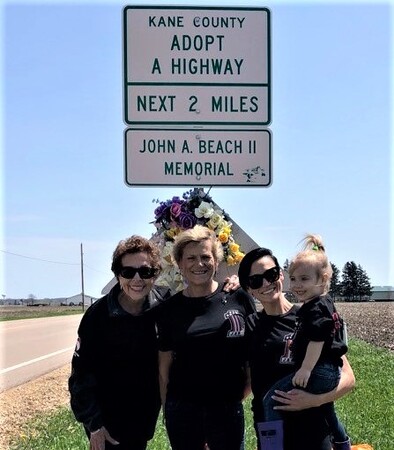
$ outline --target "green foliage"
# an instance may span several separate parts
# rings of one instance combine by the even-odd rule
[[[341,285],[342,289],[342,294],[346,299],[348,301],[361,301],[363,297],[370,297],[372,292],[370,281],[368,276],[364,269],[359,265],[352,261],[346,263],[343,269],[342,274],[342,281]]]
[[[159,419],[157,423],[156,429],[154,437],[150,443],[148,445],[148,449],[151,450],[171,450],[171,449],[167,436],[163,420],[162,414],[160,414]]]
[[[365,296],[366,296],[370,297],[372,293],[372,290],[369,277],[367,275],[366,271],[359,265],[357,266],[358,272],[358,294],[360,299]]]
[[[339,270],[335,264],[331,263],[332,271],[332,277],[330,285],[330,294],[335,301],[336,296],[340,295],[341,289],[341,285],[339,279],[340,275],[340,271]]]
[[[354,443],[368,443],[373,446],[374,450],[390,450],[394,448],[394,355],[387,350],[379,348],[360,340],[351,339],[348,356],[356,377],[356,386],[353,392],[336,403],[336,409]]]
[[[373,446],[374,450],[392,450],[394,443],[394,355],[388,351],[356,339],[350,339],[349,351],[348,356],[356,376],[356,386],[352,393],[336,402],[336,410],[354,443],[368,443]],[[88,450],[88,446],[86,436],[81,425],[76,423],[71,412],[66,407],[53,414],[41,417],[35,421],[27,424],[24,434],[17,437],[10,450]],[[170,450],[164,426],[160,415],[154,439],[148,445],[148,450]],[[246,424],[246,450],[256,450],[256,442],[250,408],[250,398],[245,402]]]
[[[27,306],[23,307],[17,306],[5,306],[0,308],[0,321],[6,321],[23,319],[38,318],[48,317],[69,315],[80,314],[82,313],[82,306],[76,306],[75,307],[69,306]]]
[[[88,441],[81,425],[76,422],[71,412],[68,408],[64,407],[54,413],[42,416],[31,422],[26,424],[25,430],[15,441],[10,447],[11,450],[88,450]]]

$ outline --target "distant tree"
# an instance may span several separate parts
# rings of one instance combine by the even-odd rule
[[[346,301],[354,301],[357,294],[358,279],[357,281],[358,271],[356,263],[352,261],[346,263],[343,268],[342,273],[342,294]]]
[[[28,302],[30,302],[30,304],[33,304],[35,299],[36,299],[36,296],[33,294],[29,294],[28,297]]]
[[[353,262],[347,262],[344,267],[342,273],[342,294],[347,301],[361,301],[365,297],[371,297],[372,290],[369,277],[363,268],[359,265],[352,261]]]
[[[335,264],[331,263],[332,271],[333,271],[330,286],[330,294],[334,300],[337,296],[341,294],[341,292],[342,286],[339,278],[340,276],[340,271],[336,266]]]
[[[358,289],[358,293],[360,301],[362,301],[363,297],[367,297],[370,298],[372,294],[372,288],[370,283],[370,279],[367,274],[365,270],[359,265],[357,266],[358,272],[358,282],[359,284]]]

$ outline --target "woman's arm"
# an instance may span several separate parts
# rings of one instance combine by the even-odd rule
[[[159,351],[159,373],[160,393],[162,405],[164,406],[166,398],[168,381],[169,377],[169,373],[172,362],[172,351]]]
[[[336,388],[329,392],[321,394],[312,394],[302,390],[294,389],[288,392],[279,391],[275,391],[275,395],[271,398],[283,404],[283,406],[276,406],[275,409],[285,411],[296,411],[320,406],[323,404],[335,401],[342,397],[351,391],[355,384],[355,379],[353,371],[345,355],[342,358],[343,364],[340,381]]]
[[[251,387],[251,373],[249,365],[247,365],[245,369],[246,378],[244,392],[243,397],[244,401],[251,393],[252,392]]]
[[[99,400],[100,388],[97,379],[97,369],[94,368],[93,360],[100,357],[97,348],[101,344],[94,331],[97,327],[97,321],[89,315],[85,314],[82,319],[78,329],[78,337],[71,363],[71,373],[68,382],[68,387],[70,395],[70,402],[71,408],[77,421],[81,422],[90,431],[95,431],[104,425],[103,416]]]

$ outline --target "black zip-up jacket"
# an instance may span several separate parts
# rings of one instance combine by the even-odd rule
[[[160,400],[158,376],[158,353],[155,314],[156,307],[170,296],[166,288],[154,287],[146,300],[143,313],[138,316],[133,316],[122,309],[118,303],[119,283],[108,294],[89,307],[82,318],[78,331],[78,340],[72,360],[72,371],[69,380],[69,389],[71,397],[71,408],[77,420],[83,424],[88,433],[105,426],[113,438],[121,442],[127,441],[131,436],[148,440],[152,438],[160,408]]]

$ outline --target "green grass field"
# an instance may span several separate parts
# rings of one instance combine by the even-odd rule
[[[5,321],[25,319],[30,319],[48,317],[68,315],[75,314],[82,314],[82,306],[0,306],[0,321]]]
[[[394,450],[394,355],[386,350],[378,348],[361,340],[351,339],[348,357],[356,375],[356,386],[353,392],[336,403],[337,411],[354,443],[368,443],[373,446],[374,450]],[[80,424],[76,423],[69,409],[63,408],[53,414],[41,417],[32,422],[26,424],[24,434],[17,437],[10,450],[87,450],[88,446],[86,437]],[[170,450],[163,425],[160,417],[154,438],[148,446],[149,450]],[[250,410],[250,399],[245,403],[246,421],[246,450],[256,450],[256,444]]]

